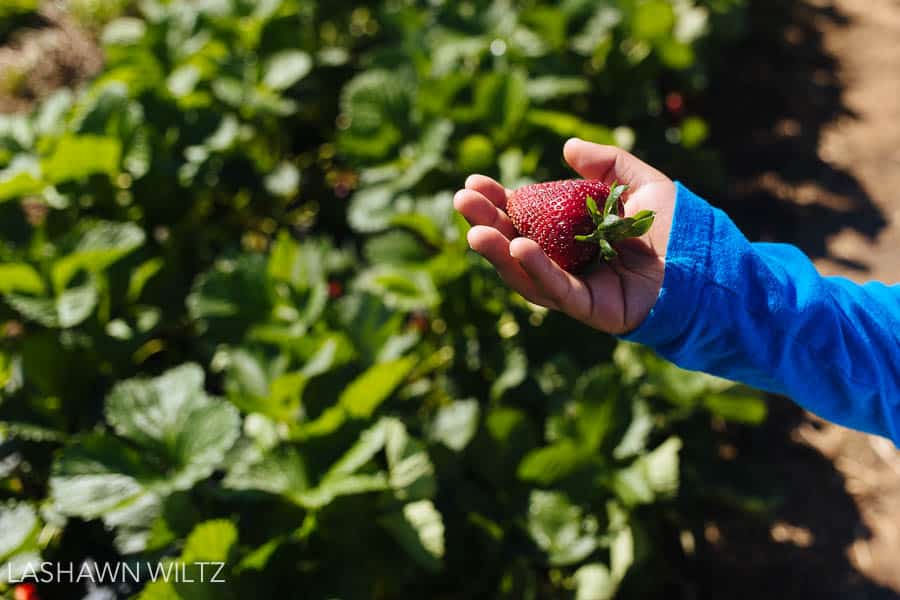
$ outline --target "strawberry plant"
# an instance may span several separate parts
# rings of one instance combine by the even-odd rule
[[[322,2],[282,0],[189,3],[145,0],[102,29],[106,68],[86,89],[59,91],[28,114],[0,115],[0,579],[42,560],[223,560],[227,584],[155,582],[106,591],[145,598],[305,597],[609,598],[677,588],[678,533],[696,527],[695,512],[723,489],[705,475],[715,451],[710,418],[753,424],[765,418],[761,399],[727,382],[679,370],[647,352],[590,331],[513,295],[465,244],[466,224],[452,211],[452,191],[476,167],[515,187],[566,175],[558,157],[562,140],[571,135],[636,148],[652,155],[710,159],[688,104],[675,117],[663,110],[667,93],[702,94],[707,57],[740,20],[741,1],[622,0],[606,2]],[[41,586],[41,597],[80,597],[83,584]]]

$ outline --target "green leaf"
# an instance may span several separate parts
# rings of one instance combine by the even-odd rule
[[[710,412],[725,419],[730,421],[755,425],[763,423],[767,416],[767,406],[764,399],[750,393],[737,393],[727,392],[707,395],[702,402]]]
[[[537,103],[541,103],[567,96],[587,93],[590,89],[590,84],[586,79],[579,77],[543,76],[528,81],[527,86],[527,93],[531,100]]]
[[[196,526],[187,539],[180,559],[185,563],[191,563],[203,561],[226,562],[233,545],[237,542],[238,534],[236,527],[231,521],[221,519],[204,522]]]
[[[55,443],[64,442],[68,437],[66,433],[58,430],[25,422],[7,421],[0,421],[0,436],[4,435],[10,437],[26,441],[39,443],[48,442]]]
[[[338,402],[350,415],[356,418],[369,418],[375,411],[393,392],[405,379],[417,362],[414,357],[407,357],[388,362],[377,364],[371,367],[347,386],[340,395]]]
[[[618,531],[611,542],[610,549],[610,565],[611,575],[614,581],[618,583],[622,581],[635,560],[634,538],[631,527],[624,527]]]
[[[54,299],[50,298],[40,298],[15,294],[6,295],[6,301],[16,310],[26,318],[47,327],[56,328],[69,328],[81,324],[93,313],[98,301],[98,295],[96,287],[91,283],[67,290]]]
[[[115,138],[92,135],[67,135],[59,140],[52,154],[42,161],[42,170],[48,181],[55,184],[96,174],[105,174],[112,177],[118,173],[122,150],[121,142]]]
[[[514,69],[506,72],[496,72],[481,77],[475,88],[475,97],[473,110],[475,117],[491,129],[492,136],[500,146],[506,144],[523,122],[529,105],[527,90],[527,76],[522,69]]]
[[[618,416],[619,399],[621,392],[618,375],[612,365],[604,365],[591,369],[577,379],[574,395],[576,401],[574,415],[575,427],[582,446],[589,452],[597,452],[607,440],[617,421]]]
[[[468,445],[477,431],[479,423],[480,408],[476,399],[458,400],[448,405],[442,406],[437,412],[432,422],[429,430],[431,439],[439,442],[455,451],[460,452]]]
[[[297,242],[286,232],[281,232],[273,245],[266,268],[267,274],[275,281],[287,283],[294,289],[301,292],[307,291],[318,284],[326,281],[327,272],[332,263],[339,255],[327,239],[306,239],[301,243]]]
[[[609,195],[605,200],[603,214],[604,218],[610,215],[618,215],[620,199],[623,193],[628,189],[628,185],[620,185],[616,182],[614,182],[611,187]]]
[[[638,455],[646,449],[648,440],[653,428],[653,416],[646,401],[642,399],[637,399],[632,404],[632,412],[628,427],[619,443],[613,450],[613,456],[617,459],[623,459]]]
[[[337,496],[361,494],[391,489],[387,474],[381,471],[373,473],[357,473],[364,467],[385,447],[387,440],[389,419],[381,419],[373,426],[362,432],[356,443],[336,462],[332,465],[316,487],[303,491],[292,499],[299,504],[309,509],[318,509],[328,504]]]
[[[323,484],[335,481],[354,473],[369,461],[384,448],[386,441],[386,419],[381,419],[376,424],[362,432],[357,441],[328,471],[322,479]]]
[[[597,8],[592,16],[587,21],[581,32],[571,37],[571,47],[580,54],[586,56],[604,57],[609,51],[609,47],[612,42],[612,35],[614,28],[623,20],[622,12],[616,7],[603,4]]]
[[[604,126],[586,122],[574,115],[557,111],[538,109],[530,109],[527,114],[526,119],[528,123],[548,130],[563,138],[576,137],[596,143],[605,144],[615,144],[615,138],[611,129]]]
[[[528,515],[528,530],[532,539],[546,554],[549,563],[554,566],[563,566],[577,563],[585,559],[599,547],[598,536],[599,524],[593,515],[585,515],[580,507],[572,504],[564,494],[557,492],[534,490],[530,493]]]
[[[101,40],[104,45],[117,45],[122,46],[133,45],[139,43],[146,32],[147,27],[144,21],[140,19],[131,17],[121,17],[107,24],[104,28],[101,36]]]
[[[678,438],[672,437],[651,452],[638,458],[628,467],[616,473],[614,477],[613,487],[620,499],[628,506],[651,503],[659,499],[671,498],[677,491],[679,484],[679,460],[678,453],[682,445]]]
[[[436,483],[434,467],[423,444],[410,436],[402,422],[393,418],[384,420],[385,426],[385,451],[387,459],[389,474],[389,482],[397,497],[404,500],[416,500],[433,496],[436,489]]]
[[[663,0],[652,0],[638,5],[632,20],[632,34],[637,38],[643,40],[653,40],[670,34],[675,24],[675,14],[671,3]]]
[[[186,302],[189,314],[213,340],[240,340],[248,327],[272,311],[271,287],[267,274],[265,257],[257,254],[243,254],[234,259],[219,259],[213,268],[197,278]]]
[[[709,135],[709,127],[705,120],[698,117],[688,117],[682,123],[680,128],[682,145],[686,148],[691,149],[698,147],[705,142]]]
[[[350,125],[338,135],[338,143],[343,152],[352,157],[371,160],[383,159],[400,143],[410,118],[411,96],[410,86],[405,77],[387,70],[372,69],[360,73],[344,86],[340,101],[341,113]]]
[[[54,287],[57,291],[63,290],[76,274],[82,270],[92,273],[101,272],[133,251],[144,243],[145,235],[142,229],[134,224],[101,221],[81,226],[75,235],[76,239],[70,252],[54,263],[51,274]]]
[[[303,492],[309,489],[309,482],[304,461],[300,453],[292,446],[278,446],[269,451],[264,451],[255,446],[248,446],[240,452],[236,461],[232,464],[224,481],[225,487],[237,490],[256,490],[284,496],[294,500]]]
[[[554,444],[534,450],[528,453],[520,464],[518,470],[518,477],[524,481],[533,482],[543,486],[550,485],[570,475],[582,464],[582,456],[577,445],[571,440],[565,439]]]
[[[24,263],[7,263],[5,264],[0,264],[0,293],[6,294],[10,293],[43,294],[45,290],[44,283],[37,271],[31,265]]]
[[[347,218],[350,225],[355,231],[363,233],[382,230],[389,226],[391,218],[395,215],[397,211],[394,201],[395,192],[391,185],[383,184],[368,187],[359,191],[353,195],[348,210]]]
[[[686,69],[692,66],[696,59],[693,47],[689,44],[673,39],[665,39],[658,47],[658,51],[662,62],[673,69],[680,70]]]
[[[335,405],[327,408],[316,418],[301,424],[296,429],[293,439],[305,439],[326,436],[338,430],[344,423],[347,419],[347,414],[343,407]]]
[[[355,474],[333,480],[301,493],[295,500],[299,505],[310,510],[320,509],[333,502],[335,498],[342,496],[360,495],[368,493],[385,491],[390,488],[385,473],[379,472],[374,474]]]
[[[267,60],[264,69],[263,81],[269,88],[280,91],[289,88],[306,76],[312,70],[312,60],[307,53],[297,50],[285,50],[274,55]]]
[[[13,555],[23,551],[24,547],[35,534],[39,525],[37,515],[30,505],[22,503],[14,504],[10,503],[6,505],[0,505],[0,530],[3,534],[0,538],[0,564]]]
[[[288,162],[281,162],[273,171],[266,175],[263,181],[265,187],[273,196],[290,197],[296,194],[299,188],[300,182],[300,171],[296,166]]]
[[[490,169],[496,159],[496,151],[492,139],[482,134],[472,134],[463,139],[458,148],[458,159],[460,169],[464,172],[480,172]]]
[[[492,399],[499,399],[508,391],[517,387],[526,379],[528,366],[527,357],[521,348],[513,346],[506,350],[504,358],[505,362],[503,370],[491,386],[490,393]]]
[[[127,295],[128,300],[133,303],[138,301],[148,282],[165,267],[165,262],[163,258],[159,257],[155,257],[140,264],[132,273],[129,280]]]
[[[394,229],[372,237],[367,240],[363,250],[367,260],[373,264],[413,265],[424,261],[428,258],[429,253],[420,240],[415,234],[401,229]]]
[[[367,269],[360,274],[355,282],[356,287],[361,290],[366,291],[382,299],[386,306],[403,311],[421,310],[435,307],[440,303],[441,298],[431,277],[426,271],[420,269],[406,268],[394,265],[376,265]]]
[[[589,212],[595,225],[599,225],[602,221],[602,216],[595,200],[590,196],[586,196],[586,204]]]
[[[188,537],[181,555],[177,560],[163,559],[161,566],[161,576],[148,584],[138,597],[142,600],[209,600],[228,599],[233,597],[231,589],[211,580],[215,576],[220,580],[229,581],[229,576],[224,572],[219,573],[217,563],[228,563],[232,551],[238,540],[238,532],[236,526],[230,521],[223,519],[202,522],[194,528]]]
[[[12,161],[8,167],[0,172],[0,202],[23,197],[40,194],[48,185],[43,181],[39,163],[32,157],[25,155],[19,155]]]
[[[576,585],[575,600],[612,600],[615,596],[618,586],[613,579],[607,566],[600,562],[586,564],[578,569],[573,575]]]
[[[206,395],[203,389],[204,373],[198,365],[187,364],[171,370],[154,379],[132,379],[116,384],[106,401],[106,416],[116,433],[164,456],[178,471],[170,476],[169,485],[175,489],[187,489],[197,481],[210,475],[219,465],[238,436],[239,418],[236,410],[229,405]]]
[[[102,517],[106,520],[119,521],[122,511],[127,511],[136,504],[156,510],[158,498],[138,480],[153,481],[153,475],[141,463],[140,454],[114,438],[97,434],[80,439],[76,444],[66,448],[54,463],[50,483],[50,495],[56,509],[62,514],[91,519]]]
[[[442,516],[430,500],[422,500],[415,502],[411,502],[404,505],[401,513],[392,513],[380,519],[379,523],[386,528],[416,563],[430,571],[435,571],[440,568],[445,549],[445,530]]]
[[[117,530],[117,544],[122,552],[136,552],[144,549],[153,521],[160,511],[162,499],[174,491],[188,489],[219,467],[239,434],[239,417],[235,409],[219,400],[208,397],[203,390],[203,371],[195,365],[188,364],[171,370],[154,379],[134,379],[123,381],[114,387],[106,402],[106,419],[121,438],[99,433],[83,438],[66,448],[54,464],[50,481],[52,498],[57,509],[63,514],[89,519],[102,517],[106,525]]]

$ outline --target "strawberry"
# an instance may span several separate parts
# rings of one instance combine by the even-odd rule
[[[611,186],[599,180],[565,180],[531,185],[520,188],[513,192],[507,202],[507,212],[518,234],[533,240],[562,268],[573,273],[578,272],[595,260],[598,254],[608,261],[618,256],[612,244],[627,238],[640,236],[648,231],[656,215],[651,211],[641,211],[632,217],[622,218],[623,203],[621,199],[628,186],[615,184]],[[602,212],[598,207],[597,199],[604,200]]]

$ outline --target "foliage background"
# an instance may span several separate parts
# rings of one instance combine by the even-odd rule
[[[470,171],[486,172],[509,186],[571,176],[559,158],[562,142],[571,135],[630,148],[671,173],[714,186],[720,171],[704,118],[690,109],[703,95],[716,50],[742,34],[742,0],[661,0],[485,2],[222,0],[192,3],[146,0],[137,4],[76,2],[72,9],[102,39],[107,65],[89,87],[48,97],[29,115],[0,116],[0,383],[0,572],[21,571],[33,560],[227,560],[228,586],[154,584],[109,589],[121,597],[182,598],[286,595],[307,598],[539,598],[686,597],[691,586],[680,569],[709,505],[763,512],[768,502],[746,490],[736,467],[714,453],[722,419],[754,425],[766,417],[761,399],[726,382],[678,370],[645,351],[597,334],[514,296],[465,245],[466,224],[451,210],[451,195]],[[41,586],[42,597],[79,597],[85,586]],[[35,7],[29,2],[0,13],[0,30]]]

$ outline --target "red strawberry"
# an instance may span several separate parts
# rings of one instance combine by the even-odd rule
[[[651,227],[655,214],[651,211],[642,211],[630,218],[621,218],[622,205],[621,197],[628,186],[610,185],[598,180],[565,180],[531,185],[520,188],[511,195],[507,204],[507,212],[518,233],[537,242],[549,257],[568,272],[577,272],[595,260],[599,252],[605,260],[610,260],[617,255],[611,244],[626,238],[643,235]],[[597,204],[598,200],[603,202],[602,211]]]

